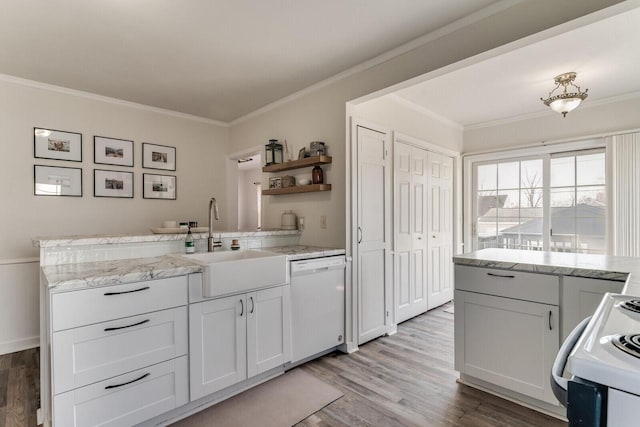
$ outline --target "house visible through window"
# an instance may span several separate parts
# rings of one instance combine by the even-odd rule
[[[602,253],[606,252],[606,223],[605,154],[603,150],[564,153],[474,164],[474,182],[475,194],[474,213],[475,217],[474,232],[476,249],[491,248],[504,248],[534,250],[547,250],[567,252]]]

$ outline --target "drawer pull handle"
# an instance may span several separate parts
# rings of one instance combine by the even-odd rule
[[[141,380],[151,375],[150,373],[146,373],[138,378],[124,383],[113,385],[106,386],[105,389],[112,389],[117,388],[131,384]]]
[[[548,320],[549,326],[549,330],[552,330],[552,311],[549,311]]]
[[[133,327],[137,326],[150,322],[150,319],[148,319],[129,325],[125,326],[113,327],[105,328],[104,331],[106,332],[124,329]]]
[[[128,291],[114,292],[108,292],[104,293],[105,296],[109,296],[125,294],[133,293],[142,291],[150,289],[150,287],[148,286],[137,289]]]
[[[253,314],[255,306],[254,303],[253,297],[250,297],[251,303],[251,307],[250,314]]]
[[[240,317],[242,317],[244,313],[244,306],[242,298],[240,301],[241,305],[241,310]]]
[[[491,273],[490,272],[486,274],[494,277],[507,278],[512,279],[516,277],[513,275],[503,275]]]

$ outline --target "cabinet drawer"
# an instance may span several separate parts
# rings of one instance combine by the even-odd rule
[[[56,331],[82,326],[179,306],[187,304],[187,276],[176,277],[104,287],[86,290],[56,294],[52,295],[52,329]]]
[[[505,270],[455,265],[455,290],[460,290],[536,302],[555,305],[559,305],[559,276]]]
[[[187,354],[187,307],[180,307],[88,326],[53,333],[52,349],[53,357],[54,395],[177,357]]]
[[[76,427],[93,426],[110,427],[134,425],[188,403],[188,389],[187,356],[178,358],[143,369],[55,396],[53,412],[54,427]]]

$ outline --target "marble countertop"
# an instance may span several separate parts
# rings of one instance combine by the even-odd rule
[[[75,236],[49,237],[36,237],[32,239],[33,245],[41,248],[67,246],[96,245],[105,244],[137,243],[142,242],[154,242],[184,240],[186,234],[162,234],[142,233],[140,234],[89,235]],[[272,230],[248,231],[234,231],[214,230],[214,236],[217,238],[233,238],[294,235],[300,234],[300,230],[283,230]],[[193,233],[194,239],[207,239],[208,233]]]
[[[110,261],[55,265],[41,267],[45,281],[45,285],[53,292],[58,292],[83,289],[91,287],[121,284],[185,275],[202,271],[202,267],[190,261],[173,256],[166,255],[156,257],[140,258]]]
[[[626,282],[623,293],[640,297],[640,258],[602,255],[504,249],[489,248],[481,250],[454,256],[453,261],[457,264],[482,267],[571,276],[620,281]]]
[[[59,292],[82,289],[97,286],[103,286],[128,283],[170,277],[179,276],[202,271],[202,266],[186,259],[170,254],[164,256],[97,262],[43,266],[42,271],[46,282],[45,285],[53,292]],[[288,260],[306,259],[345,254],[345,250],[341,249],[303,245],[293,245],[289,246],[268,247],[261,250],[287,255]]]
[[[304,245],[287,245],[289,246],[269,247],[263,248],[263,250],[287,255],[287,259],[290,261],[339,255],[343,255],[346,253],[345,249],[334,248]]]

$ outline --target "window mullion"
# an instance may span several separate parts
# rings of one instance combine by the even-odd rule
[[[543,155],[543,228],[542,232],[543,244],[543,251],[549,251],[550,249],[551,217],[550,188],[550,154]]]

